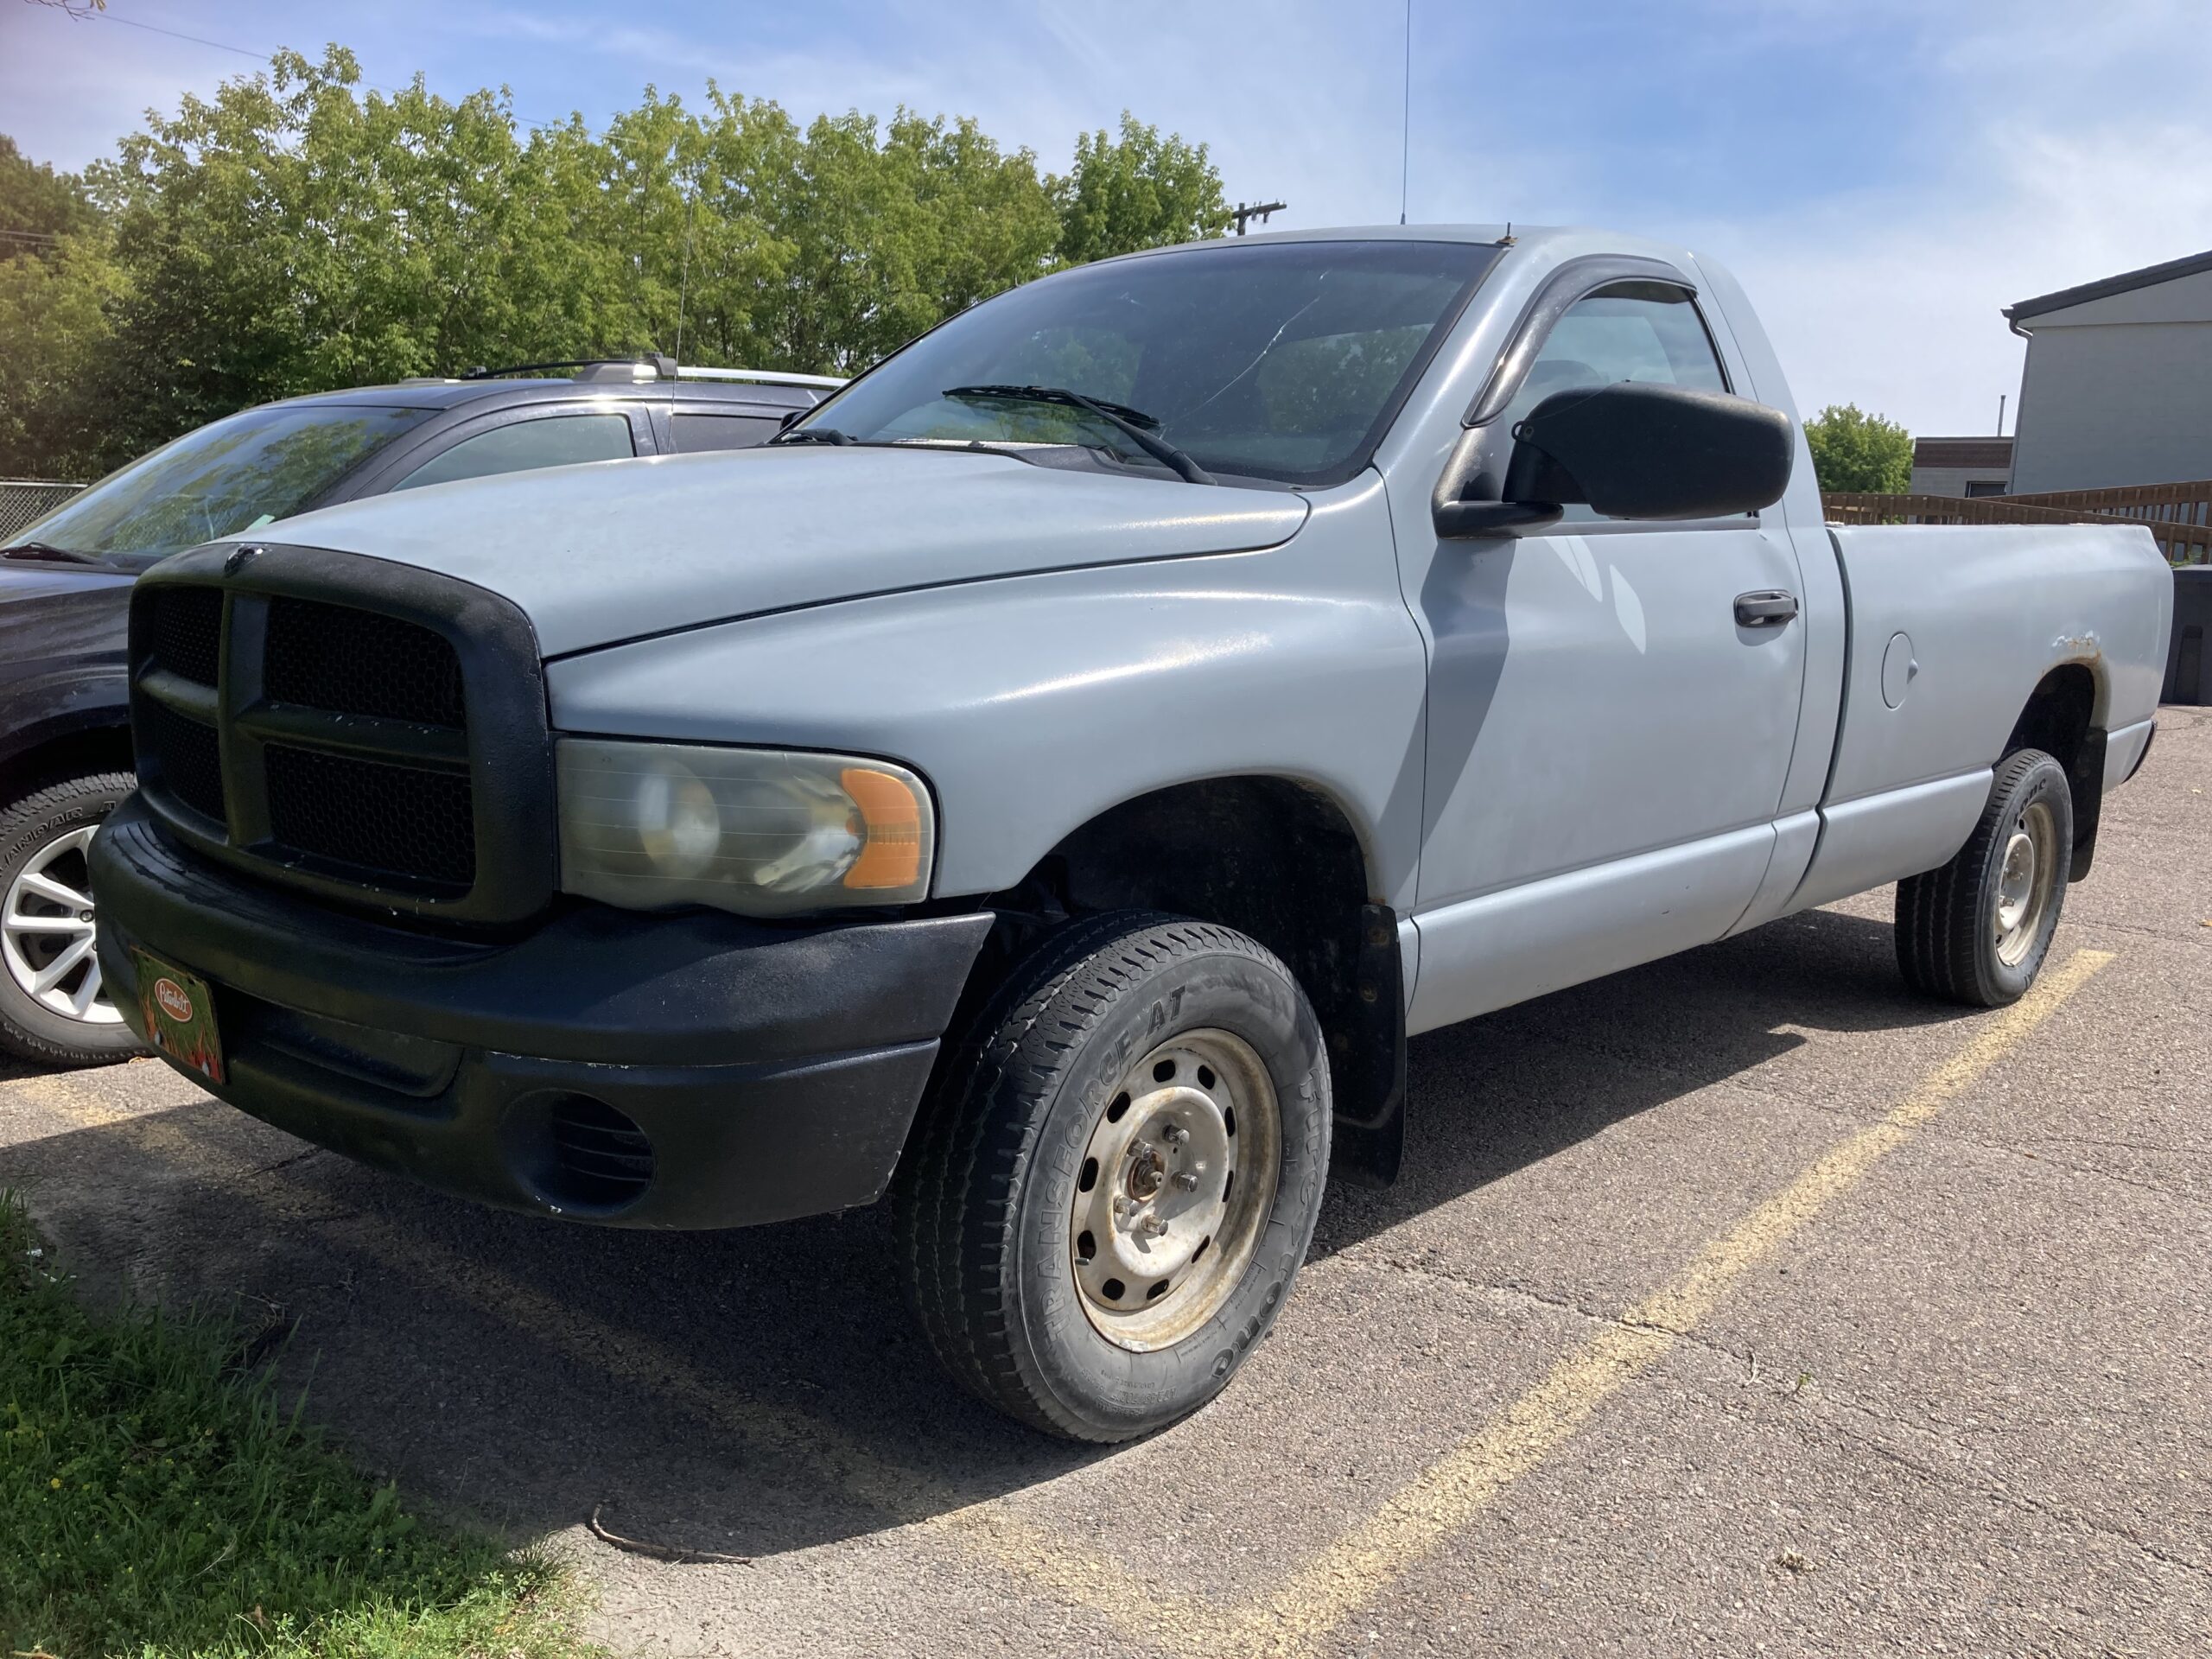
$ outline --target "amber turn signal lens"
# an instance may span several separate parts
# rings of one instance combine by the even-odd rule
[[[884,772],[849,766],[841,771],[839,782],[859,808],[865,826],[863,849],[842,879],[848,889],[910,888],[918,880],[924,851],[922,806],[908,783]]]

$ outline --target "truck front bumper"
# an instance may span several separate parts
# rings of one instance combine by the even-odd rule
[[[226,1075],[210,1091],[267,1122],[359,1160],[494,1205],[629,1226],[713,1229],[788,1218],[873,1202],[888,1183],[969,969],[993,921],[988,913],[810,927],[769,925],[707,911],[652,915],[580,904],[517,940],[482,942],[382,925],[219,872],[179,851],[133,798],[113,814],[91,848],[102,973],[124,1019],[145,1038],[133,948],[204,978],[213,995]]]

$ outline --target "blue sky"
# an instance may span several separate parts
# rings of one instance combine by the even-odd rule
[[[1853,400],[1929,433],[1991,431],[1999,393],[2016,392],[2021,349],[1997,313],[2008,302],[2212,245],[2212,0],[1413,0],[1409,213],[1412,219],[1599,223],[1681,240],[1732,265],[1765,315],[1804,407]],[[524,118],[602,118],[651,85],[693,99],[709,79],[809,117],[825,110],[974,114],[997,137],[1064,166],[1076,131],[1112,124],[1123,108],[1211,145],[1232,198],[1287,200],[1275,227],[1396,220],[1400,191],[1401,4],[1193,0],[980,4],[955,0],[715,4],[682,0],[626,11],[569,0],[514,7],[481,0],[403,0],[373,8],[269,0],[109,0],[109,16],[80,22],[23,0],[0,0],[0,125],[35,157],[80,167],[156,107],[255,67],[238,53],[340,41],[357,50],[371,83],[392,86],[419,69],[444,93],[505,84]]]

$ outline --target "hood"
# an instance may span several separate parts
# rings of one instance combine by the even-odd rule
[[[86,564],[0,561],[0,618],[11,624],[35,613],[74,608],[87,604],[127,604],[125,595],[137,574]]]
[[[88,567],[0,563],[0,687],[12,696],[26,683],[111,675],[120,687],[132,576]],[[9,734],[0,731],[0,749]]]
[[[680,628],[863,595],[1077,567],[1261,549],[1287,541],[1306,520],[1307,503],[1295,494],[1047,467],[996,454],[949,450],[783,446],[728,453],[613,461],[520,473],[402,492],[306,514],[249,537],[365,555],[449,575],[501,594],[529,615],[548,658]]]

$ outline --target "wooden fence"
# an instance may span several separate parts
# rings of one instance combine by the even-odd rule
[[[1836,524],[2110,524],[2117,520],[2142,521],[2171,563],[2212,563],[2212,484],[2196,483],[2065,493],[2062,496],[1959,498],[1925,494],[1823,493],[1826,518]],[[2149,498],[2174,492],[2164,500]]]
[[[2168,539],[2161,526],[2212,530],[2212,480],[2100,489],[2023,494],[2003,498],[2021,504],[2057,509],[2083,510],[2146,522],[2164,545]],[[2170,550],[2168,555],[2177,563],[2192,562],[2190,556]],[[2194,558],[2203,560],[2202,543],[2190,540],[2198,550]]]

